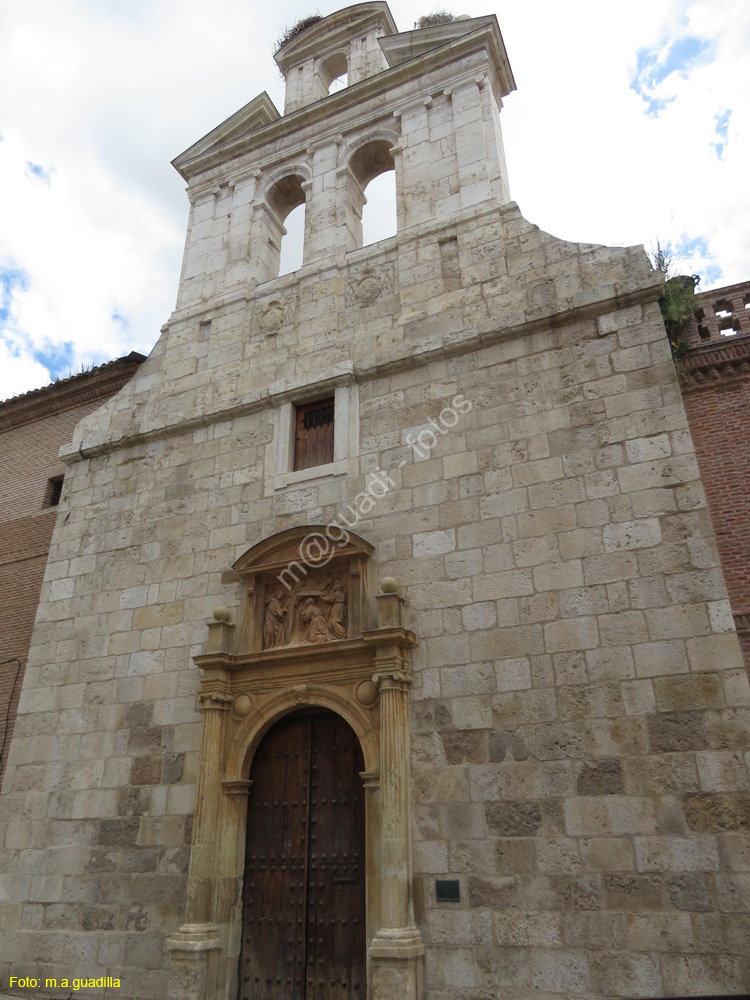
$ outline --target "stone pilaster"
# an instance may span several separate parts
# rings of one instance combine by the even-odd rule
[[[218,840],[222,815],[222,753],[225,717],[232,700],[229,690],[229,679],[225,670],[214,668],[205,672],[198,703],[203,713],[203,726],[188,885],[185,922],[167,942],[167,948],[171,955],[172,967],[169,983],[169,1000],[199,1000],[216,996],[219,988],[218,952],[221,946],[216,912],[220,857]],[[222,608],[215,612],[215,621],[209,624],[209,637],[206,646],[206,653],[229,652],[233,627],[228,620],[228,612]]]
[[[380,777],[381,814],[381,923],[370,946],[372,977],[372,1000],[418,1000],[422,994],[422,959],[424,947],[420,933],[414,922],[412,894],[410,764],[410,737],[408,691],[411,681],[407,651],[415,640],[414,635],[403,627],[403,600],[397,592],[395,581],[387,580],[382,583],[384,593],[378,596],[378,629],[365,635],[366,641],[376,644],[374,681],[380,689],[381,760]]]

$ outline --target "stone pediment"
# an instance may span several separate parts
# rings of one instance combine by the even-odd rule
[[[315,58],[339,45],[346,45],[351,38],[366,32],[375,25],[380,25],[385,31],[394,33],[398,30],[387,3],[379,0],[346,7],[329,15],[307,28],[280,48],[274,55],[274,59],[284,75],[288,73],[290,68],[310,57]]]
[[[240,140],[265,125],[280,118],[280,113],[265,90],[254,99],[174,159],[171,163],[186,180],[198,172],[207,156],[211,156]]]
[[[335,525],[333,530],[327,525],[304,525],[283,531],[268,537],[247,551],[231,567],[243,578],[261,571],[280,569],[295,561],[309,564],[309,568],[315,569],[343,559],[358,555],[371,556],[374,547],[362,538]]]

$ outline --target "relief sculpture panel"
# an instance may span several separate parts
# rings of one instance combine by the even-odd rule
[[[300,644],[316,644],[343,639],[347,637],[347,583],[342,573],[323,577],[319,580],[304,579],[289,591],[281,587],[273,588],[273,581],[265,588],[266,592],[263,631],[263,649]]]
[[[368,594],[371,590],[368,580],[368,563],[372,548],[367,542],[354,536],[325,552],[325,558],[315,562],[301,544],[310,536],[311,528],[298,528],[272,537],[248,552],[235,564],[234,570],[245,583],[247,597],[242,611],[238,638],[240,651],[257,654],[267,652],[273,656],[284,650],[308,646],[314,647],[358,638],[369,627]]]

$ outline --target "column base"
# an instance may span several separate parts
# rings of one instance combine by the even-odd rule
[[[167,1000],[206,1000],[216,995],[217,981],[217,960],[218,951],[221,947],[216,924],[183,924],[176,933],[166,940],[166,948],[170,953],[171,960],[168,984]]]
[[[413,928],[384,928],[378,931],[369,948],[372,980],[371,1000],[423,1000],[423,965],[424,945],[419,929]]]

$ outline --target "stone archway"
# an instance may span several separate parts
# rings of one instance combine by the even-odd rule
[[[361,776],[365,792],[366,936],[368,947],[367,1000],[417,1000],[421,996],[423,943],[414,923],[411,898],[409,725],[408,692],[411,680],[407,655],[416,638],[403,625],[403,602],[393,581],[383,584],[384,593],[372,596],[371,545],[352,533],[327,547],[310,548],[310,537],[325,538],[325,528],[308,526],[279,533],[251,549],[234,564],[237,610],[217,609],[203,653],[194,660],[203,671],[199,699],[204,718],[185,924],[168,942],[172,960],[170,995],[191,1000],[228,1000],[237,996],[242,920],[241,907],[251,766],[257,748],[273,724],[290,712],[308,707],[335,711],[355,732],[365,761]],[[322,553],[316,561],[309,558],[312,551]]]

